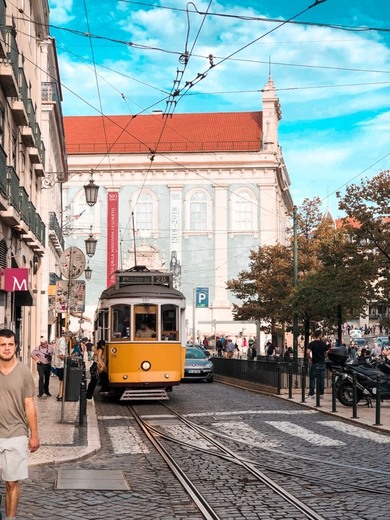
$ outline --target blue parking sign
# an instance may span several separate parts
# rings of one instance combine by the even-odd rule
[[[196,290],[196,308],[207,308],[209,305],[209,288],[207,287],[197,287]]]

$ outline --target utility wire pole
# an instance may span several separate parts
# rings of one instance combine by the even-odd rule
[[[294,289],[296,289],[298,285],[298,253],[297,230],[297,208],[298,207],[294,206],[293,211],[293,281]],[[298,360],[298,314],[294,308],[293,310],[293,356],[294,360]]]

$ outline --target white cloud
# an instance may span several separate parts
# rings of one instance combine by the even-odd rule
[[[50,5],[50,22],[54,24],[64,24],[68,23],[74,19],[74,16],[71,15],[73,4],[73,0],[51,0]]]

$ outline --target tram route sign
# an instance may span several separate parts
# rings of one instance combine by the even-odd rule
[[[196,308],[208,308],[209,306],[209,288],[207,287],[197,287],[196,290]]]

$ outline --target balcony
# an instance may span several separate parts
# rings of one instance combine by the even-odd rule
[[[16,226],[20,224],[20,209],[19,186],[19,179],[13,167],[11,166],[6,166],[6,180],[7,186],[6,190],[7,196],[7,205],[5,211],[0,211],[1,218],[7,225],[12,226]]]
[[[5,45],[6,39],[6,4],[5,0],[0,0],[0,59],[2,59],[6,57],[6,43]]]
[[[5,210],[8,206],[7,202],[8,196],[7,170],[7,164],[6,166],[7,156],[1,145],[0,147],[0,210]]]
[[[28,109],[29,105],[28,94],[28,89],[27,82],[25,76],[24,71],[21,67],[19,70],[19,97],[11,98],[10,105],[14,120],[18,126],[24,126],[28,124]]]
[[[53,245],[56,251],[60,254],[62,253],[65,247],[65,243],[60,224],[59,223],[55,212],[49,212],[49,239]]]
[[[0,60],[0,83],[7,97],[18,97],[19,91],[18,81],[19,69],[19,54],[15,36],[15,31],[13,27],[7,26],[6,28],[5,43],[6,56]]]

